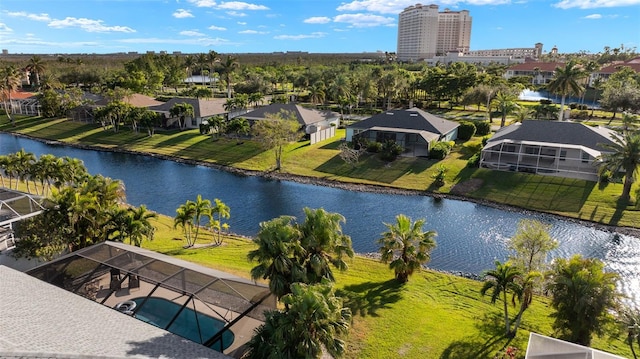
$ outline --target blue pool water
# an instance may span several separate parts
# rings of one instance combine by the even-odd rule
[[[142,305],[145,298],[141,297],[132,300],[137,303],[136,318],[193,341],[201,344],[212,337],[224,327],[224,322],[201,313],[195,311],[187,306],[174,321],[169,328],[165,328],[180,309],[181,305],[162,298],[151,297]],[[211,348],[221,352],[232,344],[234,340],[234,335],[229,329],[222,334],[222,340],[214,343]]]

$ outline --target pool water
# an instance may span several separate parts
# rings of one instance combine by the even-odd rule
[[[141,320],[178,335],[190,340],[201,344],[212,337],[224,328],[224,322],[201,313],[195,311],[187,306],[179,315],[169,328],[165,328],[180,309],[182,305],[162,298],[151,297],[142,305],[145,297],[132,299],[137,305],[135,317]],[[226,330],[223,334],[221,339],[209,347],[220,352],[221,352],[232,344],[234,340],[234,335],[230,330]]]

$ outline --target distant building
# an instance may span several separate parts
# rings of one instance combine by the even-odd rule
[[[621,70],[622,68],[627,67],[631,69],[637,73],[640,73],[640,56],[635,58],[624,62],[617,62],[602,68],[599,70],[590,74],[589,85],[592,86],[595,81],[605,82],[611,75]]]
[[[538,59],[542,55],[543,47],[543,43],[536,43],[533,48],[510,48],[500,49],[480,50],[470,51],[464,56],[495,56],[510,57],[516,59],[526,59],[524,58]]]
[[[541,85],[549,83],[553,78],[556,67],[564,67],[565,63],[555,62],[526,62],[509,67],[503,76],[506,79],[518,76],[531,76],[531,83],[535,85]]]
[[[2,55],[8,55],[9,53],[10,52],[6,49],[2,49]]]
[[[416,61],[424,59],[429,59],[439,54],[445,54],[450,51],[469,52],[472,19],[467,10],[457,11],[451,11],[447,9],[443,12],[438,12],[438,5],[425,5],[417,4],[406,8],[399,14],[397,52],[397,58],[401,61]]]
[[[462,62],[471,64],[482,65],[496,64],[507,65],[517,64],[525,62],[524,58],[515,58],[511,56],[482,56],[465,54],[460,52],[450,52],[446,55],[442,56],[434,56],[433,58],[425,60],[429,65],[435,65],[439,63],[444,64],[449,64],[457,62]]]

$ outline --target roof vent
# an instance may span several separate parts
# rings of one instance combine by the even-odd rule
[[[416,117],[419,115],[416,113],[410,113],[410,116],[412,117]]]
[[[391,112],[387,112],[386,115],[393,115],[393,113]]]

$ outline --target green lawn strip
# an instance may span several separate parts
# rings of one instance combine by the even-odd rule
[[[640,222],[640,211],[634,202],[624,209],[618,206],[617,200],[622,190],[622,184],[610,184],[602,187],[593,182],[538,175],[466,168],[467,159],[481,146],[479,137],[456,145],[453,152],[441,162],[422,158],[401,157],[390,163],[384,162],[375,154],[364,154],[355,167],[345,163],[339,156],[338,146],[346,131],[340,128],[334,138],[311,146],[308,140],[293,143],[284,148],[282,172],[350,183],[370,184],[398,188],[447,194],[453,187],[470,179],[481,179],[484,184],[478,189],[465,195],[468,197],[576,218],[620,226],[638,227]],[[275,157],[272,150],[265,151],[257,143],[247,140],[238,142],[234,139],[221,138],[214,141],[212,137],[199,134],[197,130],[173,131],[159,131],[152,137],[123,128],[117,134],[110,130],[103,130],[99,125],[55,119],[46,120],[36,117],[18,117],[14,128],[0,117],[0,130],[17,132],[39,137],[73,143],[110,148],[115,147],[231,166],[243,169],[267,171],[275,167]],[[433,176],[441,165],[447,168],[445,186],[435,188]],[[636,193],[639,187],[635,185],[631,193]],[[454,112],[442,110],[445,114]]]
[[[510,341],[503,336],[503,318],[501,301],[491,305],[489,296],[482,297],[479,293],[482,284],[476,281],[433,271],[422,271],[411,277],[407,285],[399,285],[393,278],[393,273],[387,266],[373,259],[357,256],[352,260],[348,260],[349,270],[336,273],[336,289],[354,313],[352,328],[347,339],[347,358],[467,358],[490,359],[506,345],[518,347],[522,358],[528,341],[529,330],[545,335],[553,335],[548,298],[536,297],[525,316],[517,337]],[[173,219],[166,216],[160,216],[156,223],[157,230],[155,240],[143,242],[143,247],[247,278],[250,270],[255,265],[246,259],[248,251],[255,248],[253,243],[245,238],[226,237],[222,246],[193,249],[184,249],[181,230],[173,228]],[[627,357],[632,353],[620,339],[594,338],[593,347]],[[211,243],[213,233],[201,230],[197,244]],[[510,306],[510,311],[514,316],[517,310]]]

